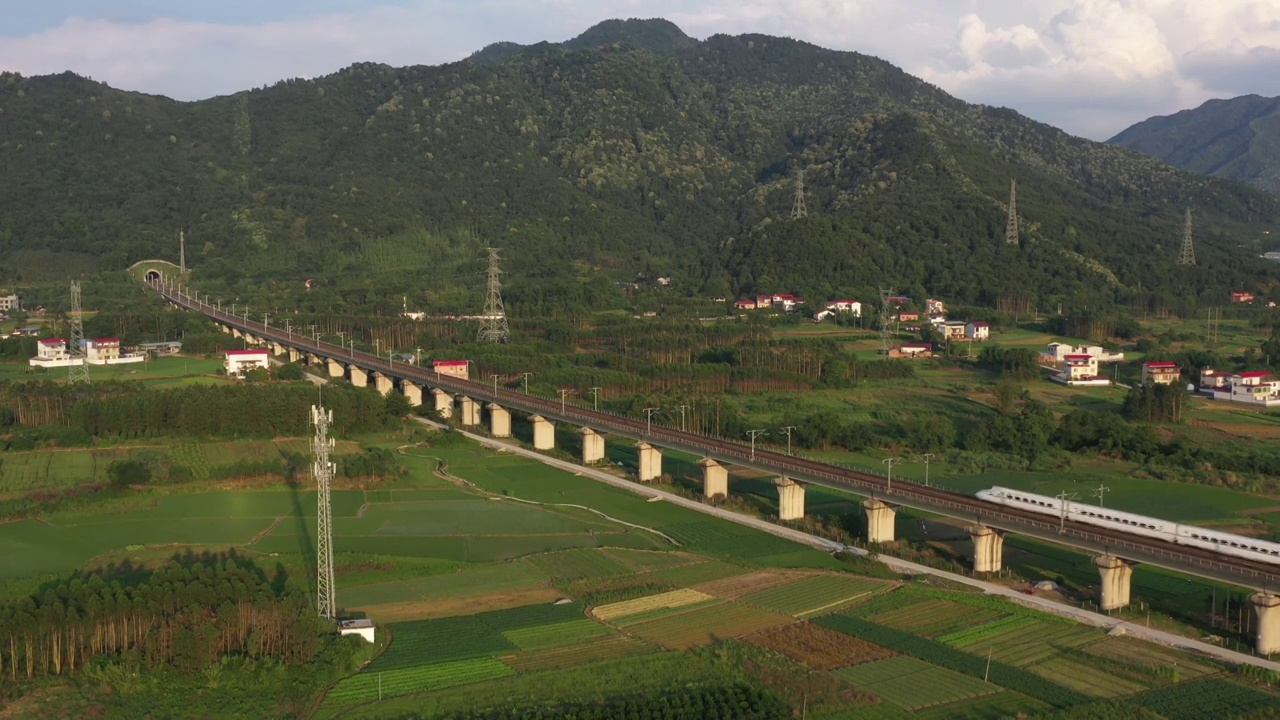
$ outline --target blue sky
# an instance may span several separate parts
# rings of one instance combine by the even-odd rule
[[[1280,0],[738,0],[66,0],[9,4],[0,30],[0,69],[31,75],[71,70],[117,87],[191,100],[269,84],[282,78],[320,76],[362,60],[400,65],[450,63],[494,41],[564,41],[603,19],[618,17],[666,17],[698,39],[717,33],[757,32],[794,37],[839,50],[854,50],[882,57],[968,101],[1012,107],[1034,118],[1087,137],[1103,139],[1141,119],[1198,105],[1209,98],[1254,93],[1280,96]]]

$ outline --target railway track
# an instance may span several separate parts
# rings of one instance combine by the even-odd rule
[[[725,439],[686,432],[628,417],[422,370],[418,366],[394,363],[387,359],[315,340],[231,314],[154,282],[150,286],[178,307],[203,314],[219,322],[286,346],[357,366],[365,370],[467,396],[479,400],[573,424],[644,440],[659,447],[699,454],[733,464],[879,499],[887,502],[1096,552],[1107,552],[1138,562],[1146,562],[1267,591],[1280,586],[1280,568],[1191,547],[1068,520],[1062,521],[1040,514],[989,502],[970,496],[904,480],[889,481],[886,477],[765,449],[756,449]]]

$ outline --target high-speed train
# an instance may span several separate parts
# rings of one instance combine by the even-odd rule
[[[1155,538],[1178,544],[1207,549],[1224,554],[1276,565],[1280,565],[1280,543],[1182,524],[1156,518],[1085,504],[1066,501],[1065,518],[1075,522],[1122,530],[1129,533]],[[1062,501],[1057,498],[1003,487],[994,487],[976,492],[976,497],[991,502],[1061,518],[1064,512]]]

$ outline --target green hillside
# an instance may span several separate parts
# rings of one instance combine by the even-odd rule
[[[1226,100],[1212,100],[1193,110],[1187,110],[1168,116],[1153,117],[1127,129],[1107,142],[1152,155],[1184,169],[1217,177],[1247,182],[1280,195],[1280,97],[1269,98],[1248,95]]]
[[[1246,240],[1280,223],[1280,199],[1239,184],[1186,173],[1144,155],[1070,136],[1008,110],[966,104],[878,59],[761,34],[693,40],[665,21],[610,21],[563,45],[491,46],[473,62],[399,68],[361,63],[331,75],[190,103],[116,90],[72,74],[38,77],[0,76],[0,282],[31,284],[116,268],[150,257],[176,259],[176,230],[186,228],[188,265],[224,296],[398,307],[406,295],[453,310],[472,301],[446,289],[449,282],[472,285],[486,245],[502,246],[516,299],[589,304],[613,281],[668,274],[679,293],[724,295],[793,290],[817,298],[872,291],[879,284],[971,302],[1125,302],[1167,307],[1268,281]],[[1174,265],[1184,205],[1197,208],[1199,267],[1188,273]],[[1018,178],[1021,246],[1003,243],[1009,181]],[[790,221],[795,173],[805,169],[808,219]],[[300,281],[309,277],[320,292],[306,293]]]

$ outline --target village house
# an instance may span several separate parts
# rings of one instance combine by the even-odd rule
[[[818,324],[829,317],[833,317],[836,313],[830,310],[823,310],[816,313],[812,316],[814,322]]]
[[[825,305],[825,309],[837,313],[849,313],[861,318],[862,310],[862,305],[859,301],[848,299],[832,300]]]
[[[1230,301],[1233,303],[1252,303],[1255,299],[1253,294],[1251,292],[1243,291],[1232,291],[1230,294]]]
[[[941,330],[946,341],[957,341],[966,339],[966,323],[963,321],[945,321],[942,325]]]
[[[50,368],[55,367],[63,367],[82,364],[80,359],[73,357],[69,351],[66,339],[61,338],[40,339],[37,344],[37,355],[29,360],[29,366],[34,367]]]
[[[889,351],[889,358],[904,358],[911,359],[932,357],[932,347],[931,343],[923,342],[918,343],[904,343],[900,346]]]
[[[944,302],[938,299],[926,299],[926,313],[931,314],[946,314],[946,307]]]
[[[898,318],[899,322],[916,322],[920,320],[920,313],[916,311],[904,311],[899,311]]]
[[[1092,355],[1082,354],[1065,355],[1062,361],[1063,366],[1061,371],[1050,376],[1051,380],[1069,385],[1096,385],[1103,386],[1112,384],[1110,380],[1098,376],[1098,358]]]
[[[231,350],[225,351],[224,368],[227,375],[233,377],[243,378],[246,372],[256,369],[265,369],[269,367],[270,352],[267,348],[255,349]]]
[[[751,300],[739,300],[735,302],[735,308],[739,310],[753,310],[757,308],[756,302]]]
[[[1142,365],[1142,384],[1147,385],[1159,384],[1170,385],[1178,381],[1180,376],[1180,370],[1176,363],[1169,361],[1148,361]]]
[[[1056,342],[1048,344],[1048,350],[1045,355],[1051,363],[1061,364],[1067,355],[1088,355],[1094,357],[1100,362],[1112,362],[1123,360],[1124,356],[1123,352],[1117,353],[1110,352],[1099,346],[1090,346],[1086,345],[1076,346],[1067,343]]]
[[[100,338],[84,339],[83,344],[87,363],[93,365],[109,365],[135,363],[145,361],[146,357],[145,353],[135,352],[127,353],[123,352],[120,338],[110,337],[108,338]]]
[[[439,375],[460,378],[465,380],[469,379],[469,360],[435,360],[432,364],[432,369]]]
[[[6,296],[0,296],[0,312],[18,311],[22,310],[21,300],[19,296],[15,294],[10,294]]]
[[[891,296],[886,298],[885,297],[885,302],[890,305],[899,306],[911,303],[911,298],[906,296]]]
[[[1269,371],[1249,371],[1237,373],[1217,372],[1206,368],[1201,375],[1200,391],[1213,399],[1266,406],[1267,407],[1280,406],[1280,381],[1272,377]]]
[[[988,322],[984,321],[970,321],[965,328],[965,334],[970,340],[977,341],[984,341],[990,338],[990,326]]]

